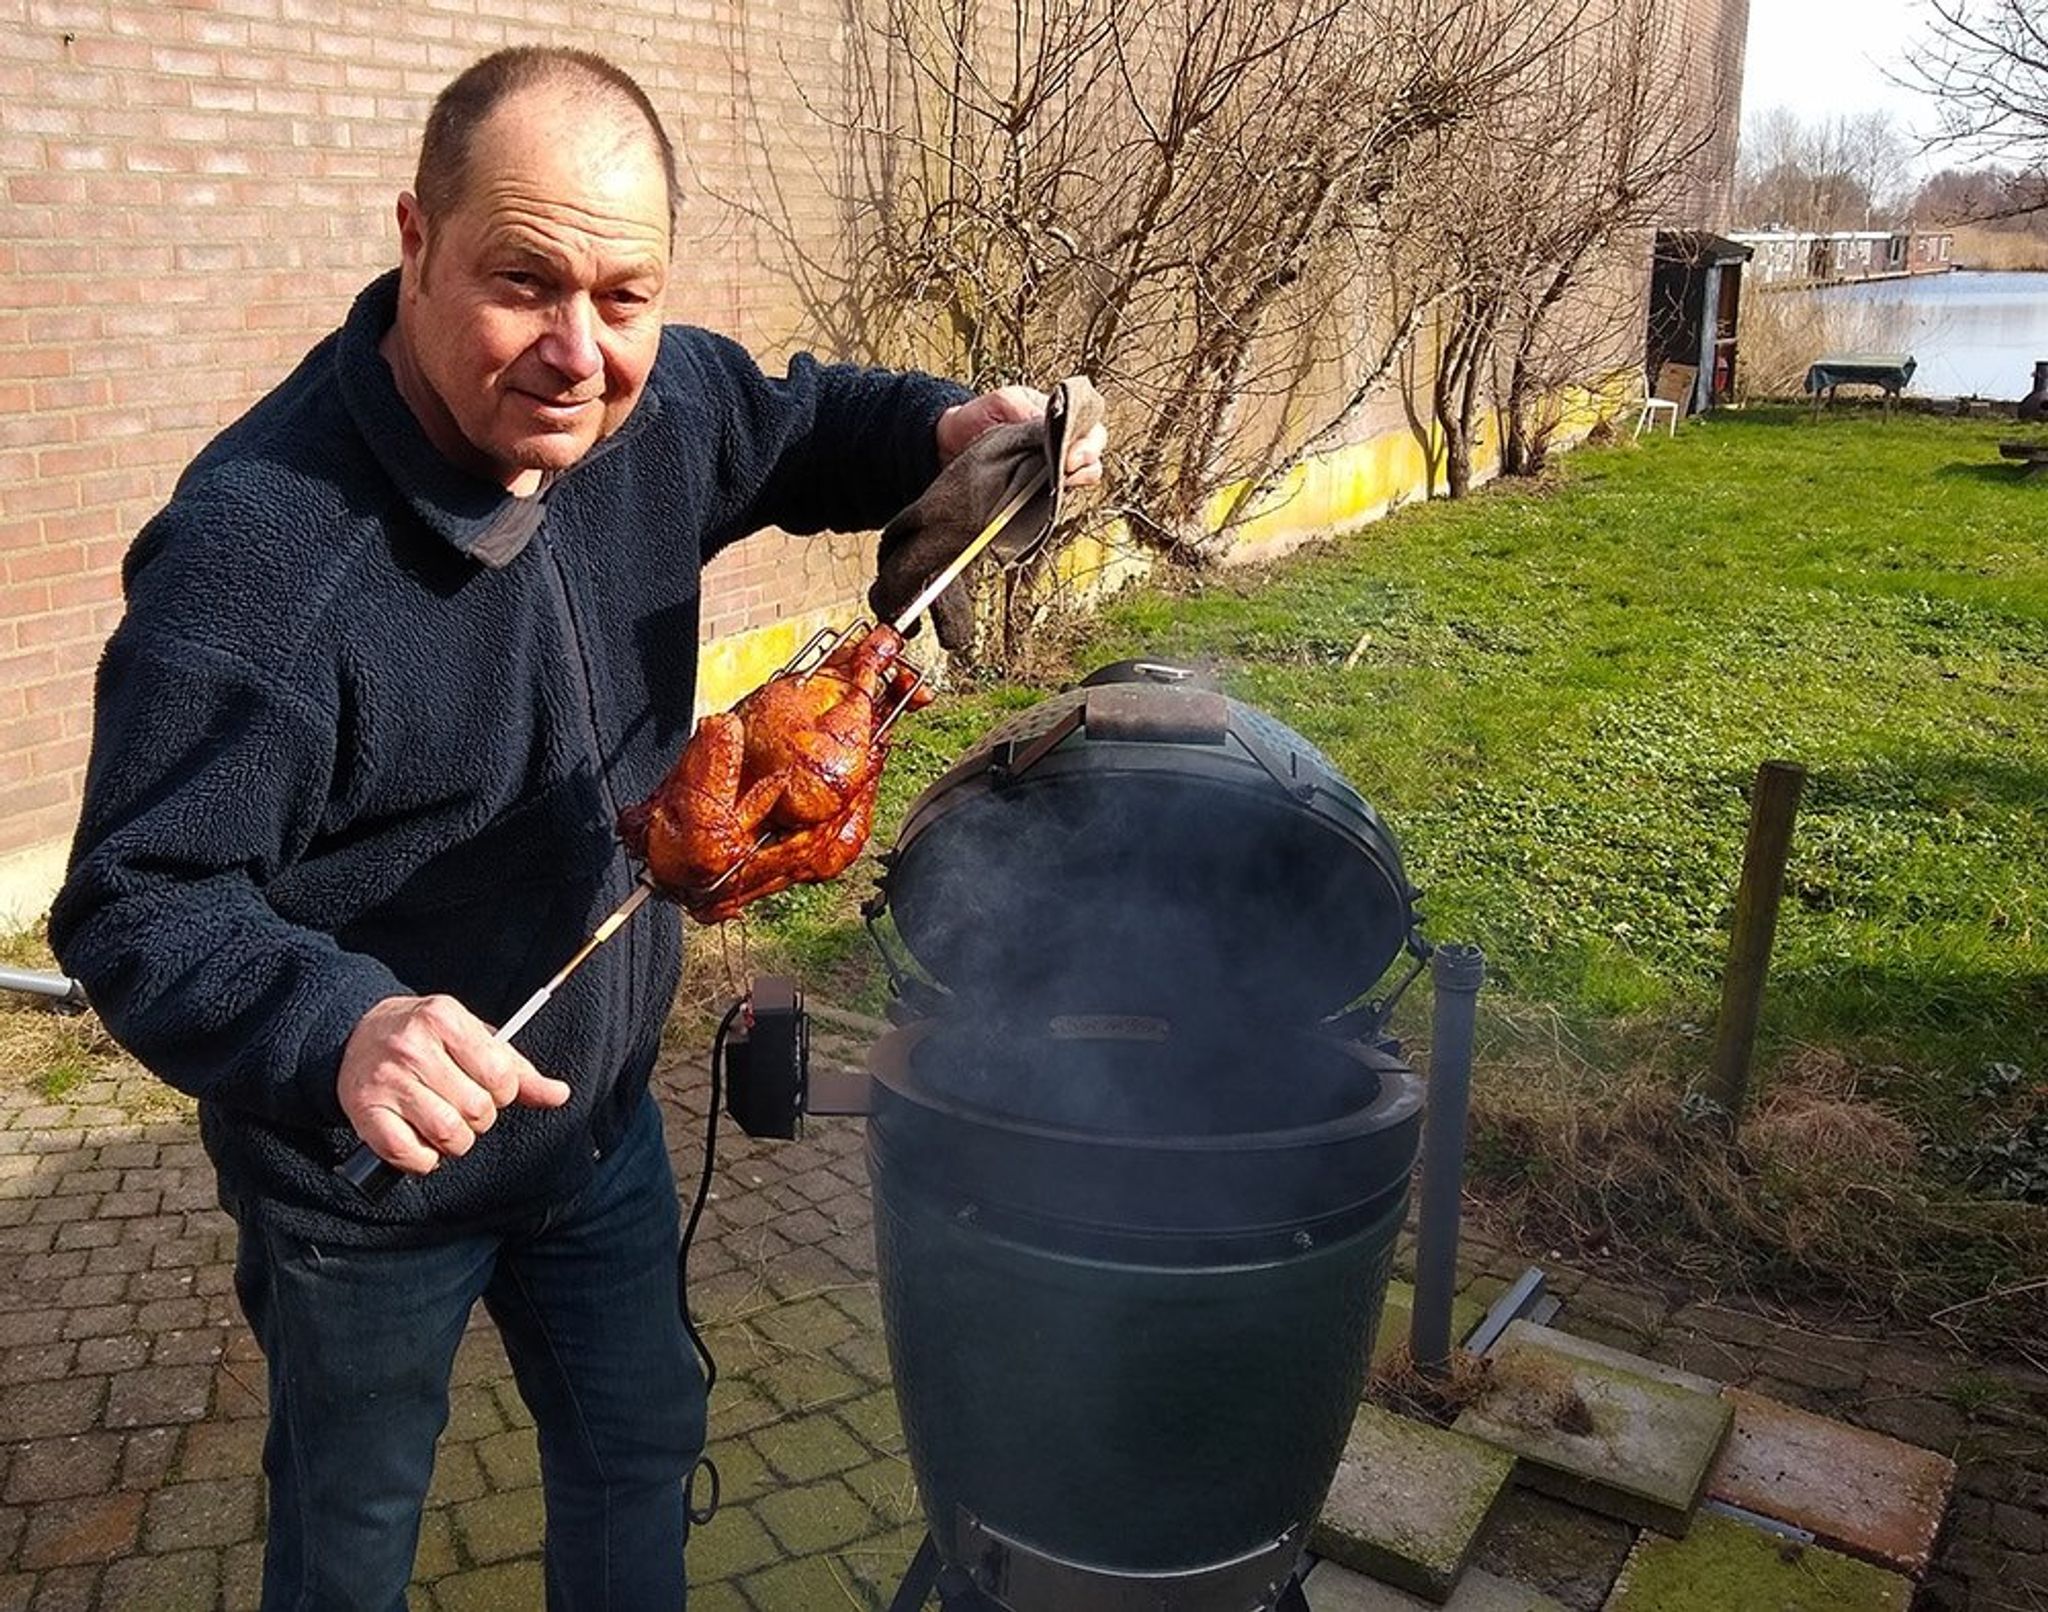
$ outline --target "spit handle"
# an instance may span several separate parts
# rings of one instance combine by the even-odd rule
[[[574,971],[633,915],[654,891],[653,883],[643,877],[619,906],[598,925],[581,949],[494,1032],[492,1041],[507,1044],[533,1018]],[[405,1174],[384,1160],[365,1143],[360,1143],[335,1170],[372,1202],[382,1201]]]

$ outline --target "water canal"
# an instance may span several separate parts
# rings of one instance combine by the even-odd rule
[[[1832,309],[1856,307],[1855,328],[1881,334],[1886,349],[1912,353],[1919,363],[1910,391],[1919,396],[2018,399],[2030,389],[2033,363],[2048,360],[2048,273],[1959,271],[1947,274],[1838,286],[1810,293]]]

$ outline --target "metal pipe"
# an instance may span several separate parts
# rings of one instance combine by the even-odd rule
[[[1050,465],[1040,468],[1014,496],[1000,508],[976,537],[940,572],[929,581],[924,589],[897,617],[892,625],[898,634],[907,634],[917,619],[967,568],[1051,480]]]
[[[85,990],[80,982],[60,973],[23,970],[0,965],[0,989],[53,998],[61,1005],[81,1009],[87,1005]]]
[[[1437,947],[1431,958],[1434,1006],[1416,1252],[1416,1287],[1411,1322],[1411,1353],[1418,1370],[1439,1371],[1448,1368],[1451,1352],[1451,1316],[1461,1215],[1462,1176],[1477,1000],[1486,973],[1483,951],[1472,945],[1446,945]]]

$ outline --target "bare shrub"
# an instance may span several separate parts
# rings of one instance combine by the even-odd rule
[[[1453,134],[1460,176],[1457,205],[1431,212],[1416,240],[1417,257],[1449,266],[1451,288],[1440,302],[1429,422],[1442,443],[1444,483],[1454,499],[1469,491],[1478,428],[1491,408],[1499,415],[1503,471],[1514,476],[1540,472],[1561,419],[1557,401],[1569,386],[1594,384],[1641,360],[1642,278],[1654,230],[1689,184],[1713,138],[1726,85],[1695,90],[1696,68],[1679,50],[1670,8],[1650,0],[1593,0],[1575,10],[1533,19],[1550,32],[1529,42],[1526,64],[1505,87],[1492,119]]]
[[[1947,142],[1965,150],[2017,159],[2037,181],[2048,168],[2048,20],[2038,0],[1928,0],[1929,33],[1911,57],[1907,82],[1933,97]],[[2042,207],[2038,185],[2033,207]]]
[[[911,0],[854,0],[846,108],[820,112],[843,136],[841,165],[818,174],[841,200],[850,248],[839,258],[792,254],[817,323],[854,357],[939,365],[981,386],[1085,371],[1111,400],[1116,447],[1098,520],[1120,516],[1140,539],[1174,559],[1199,564],[1216,557],[1304,456],[1339,443],[1410,345],[1444,288],[1439,275],[1391,276],[1390,253],[1454,179],[1444,165],[1450,132],[1484,115],[1526,59],[1525,32],[1501,30],[1485,0],[1052,0],[1008,8]]]

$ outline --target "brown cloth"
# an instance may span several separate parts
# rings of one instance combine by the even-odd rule
[[[986,523],[1044,467],[1050,466],[1050,482],[1012,518],[985,551],[1007,565],[1020,563],[1060,520],[1064,458],[1070,442],[1104,421],[1104,402],[1088,378],[1075,376],[1058,383],[1042,421],[1007,424],[986,431],[953,460],[917,501],[892,519],[881,535],[876,579],[868,595],[876,619],[887,624],[980,534]],[[952,583],[932,604],[929,610],[941,645],[952,651],[972,642],[972,602],[965,576]]]

